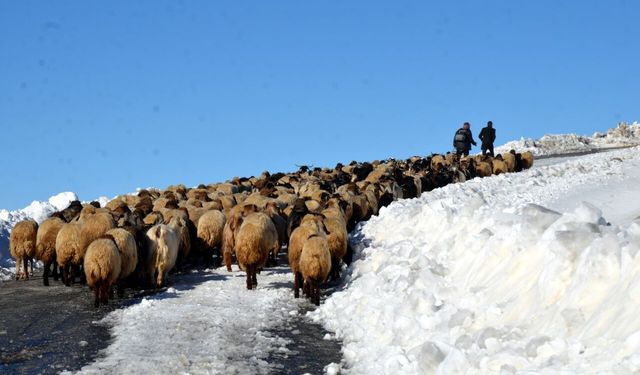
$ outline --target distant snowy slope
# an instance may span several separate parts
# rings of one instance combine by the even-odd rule
[[[410,374],[425,373],[448,374],[523,373],[638,373],[640,369],[640,239],[640,220],[631,220],[640,213],[640,201],[630,198],[628,183],[640,180],[640,147],[584,156],[557,164],[539,167],[519,174],[507,174],[450,185],[426,194],[421,198],[396,202],[361,227],[358,233],[363,243],[346,279],[346,288],[328,298],[311,316],[344,341],[344,374]],[[617,201],[622,201],[604,213],[596,207],[604,202]]]
[[[69,192],[66,192],[55,195],[44,202],[40,201],[34,201],[28,206],[23,209],[12,211],[8,211],[4,209],[0,209],[0,280],[6,279],[11,277],[15,263],[11,258],[9,252],[9,238],[11,230],[17,222],[27,219],[32,219],[39,223],[43,221],[52,213],[63,209],[67,207],[71,201],[78,199],[75,193]]]
[[[509,142],[496,148],[496,153],[503,153],[513,149],[519,152],[530,151],[537,156],[563,154],[577,152],[586,152],[601,149],[640,145],[640,124],[636,122],[631,124],[620,123],[617,127],[609,130],[605,133],[595,133],[591,136],[582,136],[574,134],[550,135],[546,135],[537,140],[531,139],[523,139]]]

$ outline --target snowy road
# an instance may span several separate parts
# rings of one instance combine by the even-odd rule
[[[292,276],[287,265],[265,270],[258,276],[258,290],[247,291],[244,274],[235,267],[231,274],[222,268],[197,272],[177,278],[167,291],[144,299],[138,304],[113,312],[104,321],[114,327],[112,331],[113,342],[95,363],[85,366],[80,373],[90,374],[119,373],[145,373],[162,374],[193,373],[224,374],[319,373],[333,361],[340,361],[340,342],[323,340],[326,333],[299,314],[309,309],[309,304],[303,299],[294,300],[292,290]],[[319,342],[312,353],[298,353],[310,349],[296,345],[311,333],[312,339]],[[300,356],[314,359],[310,364],[295,358]]]

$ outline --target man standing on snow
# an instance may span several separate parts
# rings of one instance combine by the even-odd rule
[[[490,157],[494,157],[494,142],[496,137],[495,130],[492,125],[492,121],[488,121],[487,126],[482,129],[479,135],[479,137],[482,142],[481,148],[483,157],[488,150]]]
[[[456,150],[456,154],[459,156],[468,156],[471,148],[471,144],[476,145],[476,143],[472,135],[470,128],[470,124],[467,122],[465,122],[462,128],[458,129],[455,134],[453,142],[453,145]]]

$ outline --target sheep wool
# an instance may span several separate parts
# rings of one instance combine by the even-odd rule
[[[146,234],[148,239],[147,262],[148,273],[151,278],[151,283],[158,288],[163,286],[166,280],[168,273],[175,265],[178,253],[180,239],[178,233],[167,225],[163,224],[159,224],[150,228]]]
[[[109,297],[111,288],[118,279],[121,271],[121,258],[116,243],[111,239],[105,238],[101,238],[92,242],[88,248],[84,260],[84,270],[87,283],[90,289],[94,291],[95,298],[94,303],[95,307],[98,307],[100,303],[107,304]]]
[[[121,271],[119,277],[120,279],[124,279],[133,273],[136,268],[138,261],[138,251],[134,235],[125,229],[119,228],[108,230],[106,234],[112,237],[117,247],[121,260]]]
[[[10,234],[10,254],[16,261],[16,279],[24,278],[28,280],[29,274],[27,271],[27,266],[30,260],[31,262],[31,273],[33,273],[33,262],[32,258],[36,255],[36,248],[38,225],[34,220],[24,220],[16,224]]]
[[[257,282],[256,273],[258,268],[264,266],[270,252],[279,246],[277,232],[275,227],[269,216],[263,213],[252,213],[245,218],[237,234],[235,243],[236,255],[239,267],[247,272],[247,289],[251,289],[257,286]]]
[[[54,269],[54,278],[56,278],[55,274],[57,266],[56,257],[56,239],[60,230],[65,223],[63,220],[57,217],[52,217],[45,220],[38,228],[36,240],[36,251],[35,258],[44,263],[43,282],[45,286],[49,285],[48,277],[52,265]]]
[[[300,271],[309,291],[309,296],[314,304],[319,305],[320,299],[320,286],[327,278],[331,269],[331,256],[328,243],[326,237],[322,236],[311,236],[304,244],[300,258]]]

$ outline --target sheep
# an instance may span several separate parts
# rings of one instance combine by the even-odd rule
[[[299,264],[300,271],[305,284],[305,290],[309,291],[309,296],[312,302],[316,305],[320,305],[320,285],[325,282],[332,267],[332,259],[327,238],[322,235],[313,235],[305,241],[300,257]]]
[[[147,238],[148,250],[146,264],[147,262],[147,273],[150,277],[151,284],[158,288],[162,287],[166,280],[168,272],[174,268],[177,258],[180,240],[178,233],[175,230],[164,224],[157,224],[150,228],[146,234]]]
[[[80,212],[83,208],[81,202],[76,200],[69,203],[68,207],[54,214],[68,223],[77,218]]]
[[[279,211],[277,202],[268,202],[265,208],[265,212],[270,218],[272,220],[277,232],[278,236],[278,246],[275,250],[270,256],[270,266],[277,266],[277,256],[280,249],[283,244],[286,243],[287,222],[281,215]]]
[[[515,151],[512,150],[512,152],[510,152],[502,154],[503,162],[504,160],[507,170],[507,172],[514,172],[516,169],[516,158]]]
[[[53,274],[54,280],[58,279],[56,255],[56,251],[55,247],[56,243],[56,238],[60,230],[65,223],[63,220],[58,217],[52,217],[42,222],[38,229],[36,240],[36,259],[42,261],[44,264],[43,280],[44,286],[49,286],[49,276],[50,268],[53,267]]]
[[[486,162],[482,161],[480,162],[475,162],[475,172],[477,176],[482,177],[486,177],[491,176],[493,172],[491,164],[490,164]]]
[[[153,225],[160,224],[164,222],[164,217],[162,213],[158,211],[153,211],[145,216],[143,220],[143,223],[147,225]]]
[[[88,287],[94,291],[94,306],[99,307],[100,303],[107,304],[109,299],[112,286],[120,277],[122,262],[116,243],[111,235],[106,238],[101,238],[97,239],[90,244],[84,258],[84,272]]]
[[[106,235],[111,236],[115,242],[121,259],[121,265],[119,277],[120,283],[118,290],[118,293],[121,297],[123,292],[122,285],[123,281],[134,273],[138,263],[138,249],[134,235],[130,232],[121,228],[117,228],[107,231]]]
[[[88,246],[96,239],[101,237],[109,230],[115,228],[115,223],[112,216],[101,209],[89,208],[92,206],[85,206],[81,212],[79,221],[74,223],[76,226],[65,225],[61,228],[56,239],[56,258],[59,266],[63,268],[63,278],[66,286],[70,286],[71,280],[75,280],[77,268],[83,264],[83,259]],[[70,271],[72,266],[76,269],[71,276]],[[81,278],[84,274],[80,273]]]
[[[23,220],[16,224],[10,234],[10,255],[16,259],[16,280],[29,278],[29,272],[26,271],[29,263],[31,264],[31,274],[33,274],[33,258],[36,253],[36,248],[38,225],[34,220]]]
[[[178,233],[180,238],[180,242],[179,246],[178,257],[181,263],[185,261],[188,256],[189,256],[191,248],[191,239],[188,226],[188,219],[180,216],[174,216],[169,220],[168,225]]]
[[[498,175],[502,174],[507,172],[507,166],[505,162],[500,158],[497,157],[492,160],[492,168],[493,174]]]
[[[300,256],[305,242],[309,237],[316,235],[324,234],[323,227],[322,216],[318,215],[308,214],[302,218],[299,226],[292,232],[289,240],[288,255],[289,264],[294,275],[294,297],[299,298],[299,288],[302,287],[302,274],[300,273],[299,264]]]
[[[198,249],[203,255],[207,264],[212,262],[215,249],[218,249],[218,259],[220,259],[223,236],[223,232],[225,227],[226,221],[225,215],[221,211],[215,210],[210,210],[203,214],[198,221],[196,238],[197,236]]]
[[[534,161],[534,157],[532,153],[530,151],[526,151],[521,154],[522,165],[523,169],[530,169],[533,165]]]
[[[84,252],[81,253],[81,228],[82,224],[78,222],[71,222],[63,225],[60,229],[56,238],[55,251],[56,249],[56,260],[59,266],[63,271],[63,281],[65,285],[70,286],[70,280],[69,273],[71,265],[79,265],[84,256]]]
[[[96,213],[83,218],[81,213],[81,245],[82,253],[84,253],[90,244],[96,239],[104,235],[109,230],[115,228],[115,223],[111,215],[97,210]]]
[[[332,268],[331,269],[331,277],[333,281],[340,278],[340,262],[345,256],[347,252],[348,234],[346,226],[346,221],[340,208],[325,209],[322,213],[325,217],[323,223],[327,233],[327,240],[331,257]]]
[[[240,269],[246,270],[247,278],[247,289],[251,290],[257,286],[257,280],[256,275],[258,268],[264,266],[270,252],[279,246],[277,232],[275,227],[269,216],[263,213],[253,213],[244,218],[243,222],[239,229],[235,240],[236,258]]]
[[[431,156],[431,169],[435,171],[439,171],[444,168],[448,166],[449,166],[449,162],[441,155],[436,155],[438,154]]]

